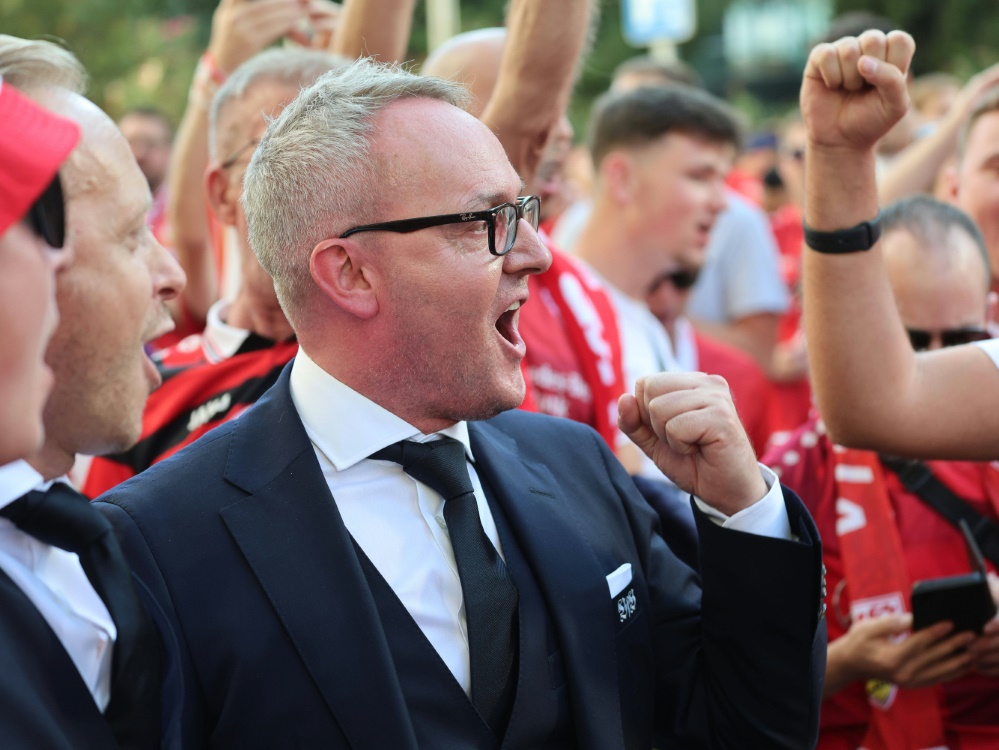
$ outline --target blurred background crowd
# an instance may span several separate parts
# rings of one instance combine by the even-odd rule
[[[840,545],[843,453],[831,441],[813,402],[801,298],[807,128],[796,105],[805,61],[814,44],[877,30],[911,32],[919,49],[908,79],[912,110],[876,145],[886,264],[900,317],[917,352],[983,341],[994,336],[999,276],[999,70],[995,40],[999,9],[985,0],[933,3],[898,0],[624,0],[599,3],[567,108],[549,135],[539,162],[511,160],[531,173],[528,189],[540,197],[540,226],[556,257],[554,271],[589,289],[584,314],[560,286],[532,279],[532,304],[519,323],[526,343],[527,408],[588,423],[603,435],[663,518],[664,534],[677,550],[697,547],[677,494],[616,430],[616,398],[647,371],[674,369],[717,373],[726,379],[757,455],[802,497],[823,535],[830,642],[822,741],[825,748],[855,748],[870,735],[881,696],[895,686],[936,691],[952,747],[999,747],[999,626],[989,626],[975,663],[952,661],[955,644],[944,632],[900,644],[907,619],[869,621],[886,612],[863,609],[865,583],[847,584],[882,552],[904,559],[912,580],[962,573],[968,565],[955,524],[925,503],[897,461],[877,454],[851,458],[883,469],[899,544],[859,553]],[[184,270],[188,284],[169,301],[176,329],[146,345],[165,381],[146,406],[139,444],[105,457],[80,456],[70,475],[88,497],[95,498],[246,410],[277,378],[298,347],[268,277],[251,252],[240,198],[243,174],[271,116],[321,73],[344,63],[326,56],[281,57],[266,48],[375,56],[465,84],[472,92],[471,112],[488,122],[505,43],[506,0],[397,0],[383,40],[353,38],[344,8],[327,0],[134,0],[124,12],[121,3],[0,0],[3,33],[57,41],[77,55],[89,73],[88,97],[118,122],[152,191],[147,224]],[[927,464],[935,477],[991,524],[999,508],[999,471],[994,463],[941,461]],[[620,333],[606,358],[587,336],[586,321],[596,319]],[[674,152],[656,152],[655,171],[643,172],[641,147],[669,136],[684,139]],[[910,747],[896,737],[880,747]],[[944,642],[951,648],[922,658]]]

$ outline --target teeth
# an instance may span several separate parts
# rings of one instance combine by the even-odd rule
[[[520,308],[523,302],[520,301],[516,301],[507,308],[506,312],[514,311]]]

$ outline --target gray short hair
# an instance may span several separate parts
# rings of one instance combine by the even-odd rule
[[[223,113],[232,102],[241,99],[256,83],[267,82],[285,84],[291,87],[302,88],[310,85],[326,72],[347,66],[350,62],[348,58],[316,50],[297,48],[272,48],[259,53],[239,66],[214,95],[210,108],[209,150],[212,160],[218,160],[219,124]]]
[[[42,40],[28,40],[0,33],[0,77],[9,84],[26,93],[49,87],[57,87],[82,95],[86,88],[87,76],[82,64],[71,52],[51,42]]]
[[[991,284],[991,264],[987,245],[980,230],[971,217],[954,205],[940,201],[930,196],[920,194],[895,202],[881,211],[882,230],[885,234],[897,230],[907,231],[929,251],[944,255],[951,254],[952,246],[947,240],[951,231],[962,231],[974,244],[984,264],[986,288]]]
[[[387,106],[402,99],[421,98],[441,101],[465,109],[469,96],[462,86],[439,78],[418,76],[399,67],[361,59],[343,68],[325,74],[296,98],[270,125],[253,156],[244,177],[243,202],[248,224],[249,240],[263,268],[272,276],[279,301],[292,323],[311,298],[310,253],[316,244],[362,222],[365,210],[375,192],[376,174],[370,169],[370,139],[377,115]]]

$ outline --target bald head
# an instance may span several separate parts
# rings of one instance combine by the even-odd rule
[[[985,327],[988,304],[989,271],[988,258],[980,233],[967,216],[952,206],[940,203],[928,197],[921,196],[892,205],[883,212],[884,235],[881,243],[887,271],[901,319],[907,328],[934,331]]]
[[[473,100],[469,112],[476,117],[481,115],[496,85],[507,33],[505,28],[495,27],[466,32],[452,37],[434,51],[426,60],[421,71],[423,75],[434,76],[460,83],[471,93]]]

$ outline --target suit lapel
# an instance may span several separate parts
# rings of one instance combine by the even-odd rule
[[[267,397],[242,416],[234,431],[225,478],[251,494],[221,511],[222,518],[260,583],[322,695],[353,748],[416,748],[415,737],[377,611],[347,533],[290,396],[288,387],[290,364]],[[371,721],[371,706],[379,706],[377,720]]]
[[[557,631],[567,674],[579,747],[604,749],[623,747],[622,723],[613,625],[605,575],[594,553],[585,545],[583,533],[573,527],[572,498],[564,496],[547,466],[520,457],[516,444],[511,438],[487,423],[468,423],[477,470],[494,490],[495,500],[501,504],[544,597]]]

